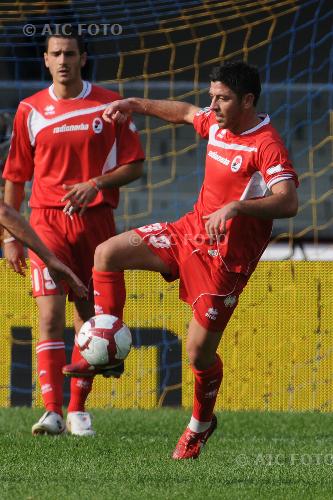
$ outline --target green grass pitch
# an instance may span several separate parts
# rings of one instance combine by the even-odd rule
[[[41,414],[41,410],[19,409],[0,409],[0,499],[69,499],[141,499],[271,499],[333,499],[333,416],[329,414],[309,413],[302,414],[241,412],[218,413],[218,427],[197,461],[176,462],[170,459],[170,455],[189,418],[189,413],[181,410],[161,409],[151,411],[137,410],[93,410],[94,425],[99,434],[93,438],[79,438],[65,435],[56,437],[32,437],[30,433],[31,426]]]

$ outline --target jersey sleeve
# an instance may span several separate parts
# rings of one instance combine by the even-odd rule
[[[27,122],[30,109],[27,105],[20,103],[16,113],[13,126],[13,131],[9,151],[5,165],[3,174],[3,178],[15,182],[21,183],[32,179],[34,168],[34,149],[31,145],[27,126]]]
[[[146,159],[142,148],[137,130],[135,125],[133,121],[129,118],[126,122],[117,125],[116,133],[117,141],[117,166],[119,166],[139,161]]]
[[[200,110],[196,113],[194,117],[193,124],[194,128],[199,135],[203,138],[207,139],[209,136],[209,130],[211,126],[215,121],[215,116],[213,112],[211,111],[209,107],[207,107]]]
[[[269,189],[276,183],[286,180],[293,180],[297,188],[299,184],[298,178],[290,160],[288,153],[281,139],[277,139],[264,142],[261,146],[258,152],[258,166],[264,178],[266,184]]]

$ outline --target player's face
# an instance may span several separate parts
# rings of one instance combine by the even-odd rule
[[[45,66],[48,68],[55,83],[59,83],[63,85],[69,85],[81,80],[81,69],[84,65],[86,61],[86,53],[80,54],[77,42],[75,39],[65,38],[50,38],[49,40],[47,53],[44,53]]]
[[[211,82],[209,93],[212,100],[211,102],[210,109],[214,111],[218,124],[220,128],[227,128],[232,131],[238,132],[237,131],[242,121],[243,114],[245,110],[243,100],[241,102],[236,94],[231,89],[221,82],[215,81],[217,82]]]

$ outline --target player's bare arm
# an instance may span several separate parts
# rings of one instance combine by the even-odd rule
[[[5,247],[11,243],[22,244],[22,243],[30,248],[45,262],[48,267],[49,272],[52,278],[55,282],[59,282],[65,280],[78,296],[83,297],[87,296],[87,289],[71,270],[60,261],[43,243],[35,232],[23,217],[14,209],[4,203],[0,203],[0,223],[5,229],[7,238],[8,234],[12,235],[7,239],[15,238],[15,240],[6,243],[6,238],[4,245]]]
[[[26,263],[24,255],[24,249],[22,243],[13,238],[11,233],[7,231],[5,223],[4,235],[4,246],[3,253],[9,265],[14,271],[23,276],[25,275]],[[15,183],[6,179],[5,187],[4,200],[7,205],[15,210],[19,211],[25,196],[24,189],[24,183]]]
[[[287,218],[296,216],[298,208],[298,199],[295,184],[293,180],[286,180],[273,185],[271,189],[271,195],[263,198],[246,200],[239,201],[239,200],[229,203],[213,213],[203,217],[206,221],[205,228],[208,235],[212,236],[225,233],[226,229],[226,221],[240,214],[252,216],[264,219]]]
[[[183,123],[192,124],[196,113],[201,109],[189,103],[169,100],[154,100],[132,97],[127,99],[115,101],[108,106],[103,113],[103,117],[105,121],[110,122],[113,120],[122,122],[133,113],[135,113],[157,117],[172,123]]]
[[[53,253],[49,253],[49,256],[45,255],[45,248],[42,248],[42,254],[40,248],[36,248],[30,247],[35,253],[39,255],[46,264],[50,275],[54,282],[58,283],[62,281],[66,281],[66,282],[78,297],[84,298],[88,298],[88,291],[86,287],[78,277],[72,272],[70,268],[61,262]]]
[[[89,204],[94,200],[101,189],[106,189],[114,187],[119,187],[127,184],[141,177],[143,170],[143,161],[137,161],[126,165],[122,165],[111,172],[91,179],[85,182],[68,185],[64,184],[63,187],[67,194],[63,197],[61,201],[68,201],[63,211],[70,216],[78,210],[81,217],[88,207]]]

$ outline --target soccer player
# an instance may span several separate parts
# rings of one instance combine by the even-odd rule
[[[4,203],[0,200],[0,226],[5,227],[7,231],[12,235],[4,240],[3,245],[15,240],[15,238],[28,247],[45,263],[54,282],[66,281],[67,283],[79,297],[84,297],[87,293],[87,289],[71,270],[60,261],[43,243],[35,232],[22,216],[15,210]],[[25,268],[25,262],[22,262],[22,267]],[[22,269],[20,274],[24,274],[24,269]]]
[[[113,237],[96,248],[93,275],[96,305],[105,313],[119,313],[123,306],[123,295],[119,293],[117,284],[124,269],[142,269],[160,272],[169,282],[180,277],[180,298],[192,306],[193,316],[189,326],[187,341],[187,352],[195,380],[193,411],[188,427],[180,438],[173,454],[174,459],[197,458],[203,446],[216,427],[217,422],[213,411],[223,374],[222,361],[216,352],[223,332],[238,302],[238,298],[249,279],[269,241],[274,218],[292,217],[297,213],[298,203],[296,191],[298,180],[281,139],[271,124],[269,116],[255,111],[261,90],[260,78],[257,69],[240,61],[213,68],[210,77],[210,107],[202,109],[184,102],[131,98],[115,102],[105,109],[104,118],[109,122],[126,119],[134,112],[161,118],[170,122],[191,124],[202,138],[208,139],[204,181],[197,201],[192,211],[173,223],[154,223]],[[75,370],[75,366],[68,366],[67,371]]]
[[[70,35],[52,35],[47,39],[44,56],[45,64],[54,80],[51,86],[20,102],[15,118],[12,141],[3,176],[6,180],[4,200],[18,211],[24,196],[24,184],[33,178],[30,202],[31,210],[31,224],[46,245],[79,276],[85,285],[89,285],[95,247],[115,233],[113,209],[117,207],[119,195],[119,187],[139,178],[142,173],[144,156],[135,126],[130,119],[121,124],[107,123],[102,119],[102,114],[108,103],[120,98],[119,94],[94,85],[81,79],[81,69],[85,64],[87,56],[82,39],[74,34]],[[33,435],[62,433],[65,428],[74,435],[87,436],[94,434],[89,413],[85,411],[85,403],[92,386],[92,379],[72,378],[66,426],[62,411],[63,395],[63,379],[62,368],[66,363],[63,333],[65,322],[65,306],[66,296],[52,279],[47,267],[35,253],[30,251],[30,256],[33,295],[36,299],[39,313],[40,336],[37,348],[38,374],[46,412],[32,428]],[[77,333],[84,321],[94,315],[93,299],[85,300],[69,292],[69,299],[74,301],[74,326]],[[16,272],[21,273],[24,260],[21,242],[7,240],[4,251],[6,259]],[[73,350],[72,360],[76,362],[82,358],[76,345]],[[124,278],[120,276],[117,286],[125,298]]]

